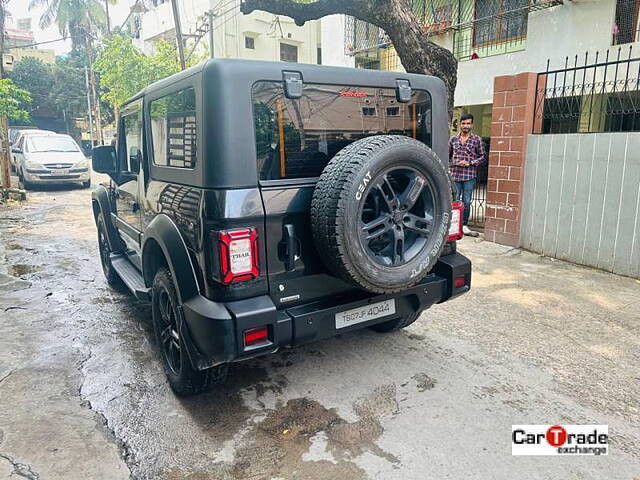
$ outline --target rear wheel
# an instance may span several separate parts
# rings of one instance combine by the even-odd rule
[[[416,321],[420,317],[420,312],[412,314],[375,325],[371,326],[370,328],[380,333],[385,333],[399,330],[404,328],[410,325]]]
[[[224,364],[202,371],[194,369],[186,351],[183,334],[181,335],[183,320],[178,297],[170,271],[166,268],[161,268],[155,275],[152,291],[152,312],[154,329],[157,343],[161,351],[163,366],[171,387],[176,394],[183,396],[187,396],[201,393],[213,385],[222,383],[226,380],[228,369],[228,364]]]

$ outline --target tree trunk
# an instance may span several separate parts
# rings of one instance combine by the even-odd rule
[[[0,144],[1,148],[0,155],[0,165],[2,184],[5,190],[11,188],[10,161],[10,148],[8,134],[8,120],[6,116],[2,116],[0,119]]]
[[[287,16],[294,19],[297,25],[303,25],[306,21],[319,19],[332,14],[345,14],[380,27],[387,33],[407,73],[416,73],[436,76],[444,82],[448,96],[448,110],[451,117],[457,80],[457,61],[450,51],[432,42],[421,32],[419,20],[411,13],[411,0],[319,0],[309,3],[302,3],[292,0],[243,0],[241,10],[245,15],[257,10],[263,10],[274,14]]]

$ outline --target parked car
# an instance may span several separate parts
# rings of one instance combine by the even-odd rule
[[[10,129],[9,136],[10,140],[10,144],[12,148],[12,152],[10,156],[10,160],[11,166],[12,171],[16,171],[16,156],[13,152],[13,147],[19,145],[24,137],[28,135],[37,134],[55,134],[55,132],[46,130],[41,130],[35,127],[19,127],[14,129]]]
[[[38,184],[44,184],[81,183],[83,187],[88,188],[91,184],[90,166],[88,161],[73,138],[68,135],[60,134],[27,134],[22,136],[17,145],[13,147],[12,152],[16,158],[16,168],[18,176],[24,187],[28,189]]]
[[[168,381],[176,394],[191,395],[225,379],[229,363],[368,327],[383,333],[407,327],[426,309],[468,292],[471,284],[471,262],[456,251],[456,241],[462,237],[461,204],[452,204],[452,188],[447,169],[447,103],[444,82],[429,76],[294,64],[235,60],[212,60],[149,86],[121,107],[116,146],[95,147],[92,168],[110,176],[110,181],[92,192],[101,263],[109,285],[130,290],[138,299],[151,302],[154,329]]]
[[[15,144],[20,134],[25,131],[39,131],[38,127],[30,126],[13,126],[8,129],[9,137],[9,142],[12,147]]]

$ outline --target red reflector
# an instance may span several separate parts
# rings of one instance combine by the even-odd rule
[[[457,201],[452,203],[451,222],[447,240],[452,241],[459,240],[463,238],[463,221],[464,203]]]
[[[268,340],[268,331],[267,327],[261,327],[257,328],[249,329],[244,331],[244,346],[250,346],[258,344],[264,342]]]
[[[456,288],[460,288],[465,286],[466,284],[466,280],[464,276],[461,276],[454,279],[454,287]]]

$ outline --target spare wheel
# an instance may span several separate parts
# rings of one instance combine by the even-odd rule
[[[374,293],[392,293],[411,287],[425,277],[435,264],[446,241],[451,217],[451,185],[446,166],[431,149],[421,142],[405,136],[381,135],[361,139],[344,148],[331,160],[323,171],[314,191],[311,212],[311,221],[315,245],[324,262],[332,273],[358,287]]]

